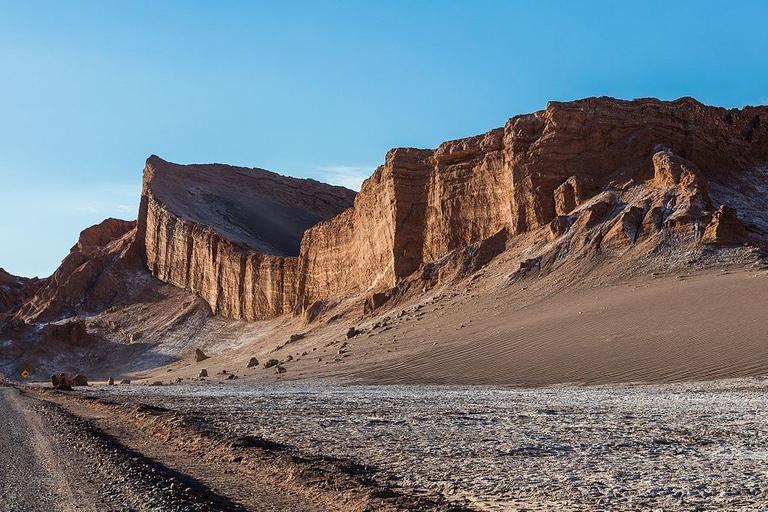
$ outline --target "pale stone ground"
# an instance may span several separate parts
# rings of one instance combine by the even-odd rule
[[[563,386],[528,389],[474,387],[384,386],[336,386],[315,382],[260,384],[241,382],[149,387],[145,386],[91,387],[87,393],[152,404],[205,416],[216,430],[234,434],[252,434],[290,444],[304,451],[345,458],[380,467],[400,485],[414,489],[429,489],[485,510],[528,509],[644,509],[658,507],[680,510],[765,509],[768,489],[768,379],[752,378],[700,383],[585,387]]]

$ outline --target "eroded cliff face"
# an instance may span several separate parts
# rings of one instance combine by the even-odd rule
[[[354,199],[351,191],[282,177],[259,170],[237,170],[224,166],[175,166],[155,157],[148,159],[137,235],[148,269],[161,280],[198,292],[218,315],[254,320],[307,308],[316,303],[365,292],[388,290],[415,272],[462,249],[493,237],[493,246],[503,251],[502,239],[538,232],[538,240],[575,250],[590,244],[596,250],[624,250],[638,243],[669,235],[698,243],[737,244],[750,237],[768,238],[764,191],[768,189],[768,107],[729,110],[705,106],[688,97],[670,103],[651,99],[624,101],[607,98],[592,98],[568,103],[550,103],[544,111],[512,118],[505,126],[479,136],[444,143],[434,150],[393,149]]]
[[[175,165],[154,156],[147,160],[138,224],[137,240],[147,267],[153,275],[164,281],[198,293],[207,301],[214,313],[232,318],[252,320],[271,317],[292,311],[298,301],[298,258],[301,240],[306,229],[351,207],[355,195],[353,191],[316,182],[279,176],[268,171],[217,165]]]

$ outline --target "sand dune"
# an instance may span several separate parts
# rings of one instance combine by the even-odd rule
[[[398,356],[370,365],[364,365],[349,374],[352,380],[379,383],[487,384],[531,386],[570,382],[587,384],[639,381],[653,382],[724,378],[768,373],[768,326],[765,321],[765,301],[768,296],[768,273],[738,271],[733,273],[711,272],[683,278],[673,276],[650,278],[637,284],[564,291],[529,305],[518,307],[513,293],[502,294],[483,312],[485,300],[462,299],[425,316],[423,321],[405,324],[384,334],[398,339]]]

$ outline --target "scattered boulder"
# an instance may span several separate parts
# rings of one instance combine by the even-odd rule
[[[233,380],[238,379],[238,376],[234,375],[235,374],[231,374],[227,377],[229,381],[230,380]]]
[[[199,373],[198,378],[204,378],[208,377],[208,373],[207,369],[201,369]]]
[[[287,370],[286,368],[280,365],[277,365],[276,368],[276,372],[274,373],[281,374],[282,374],[286,372]]]
[[[378,292],[374,292],[367,297],[364,304],[364,314],[371,314],[377,309],[381,307],[389,301],[390,297],[389,293]]]
[[[115,385],[115,383],[114,378],[110,377],[108,380],[107,385],[111,386]]]
[[[255,367],[259,365],[259,362],[257,358],[256,357],[252,357],[249,361],[247,365],[247,368],[250,368]]]
[[[88,381],[86,377],[80,374],[76,374],[72,379],[71,381],[71,385],[74,386],[88,386]]]
[[[292,355],[289,354],[286,358],[285,361],[286,362],[292,361],[294,359]]]
[[[195,361],[197,362],[201,362],[209,358],[201,349],[196,349],[195,352]]]
[[[280,362],[276,359],[270,359],[262,365],[266,369],[276,366],[278,366]]]
[[[124,379],[119,383],[122,385],[129,385],[131,384],[131,380],[129,379]]]
[[[297,334],[292,334],[289,339],[289,343],[292,343],[301,340],[305,338],[305,334],[301,333]]]
[[[346,338],[349,339],[353,338],[358,335],[362,333],[362,331],[357,329],[356,327],[350,327],[348,331],[347,330]]]
[[[69,378],[65,373],[62,373],[58,375],[55,374],[51,375],[51,381],[53,388],[57,390],[68,391],[73,391],[71,382]]]

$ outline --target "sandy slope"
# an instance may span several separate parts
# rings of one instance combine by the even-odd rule
[[[351,375],[369,382],[392,383],[400,382],[541,385],[568,382],[591,384],[611,382],[648,381],[658,382],[691,379],[709,379],[763,374],[768,372],[768,326],[765,322],[764,306],[768,291],[768,273],[743,272],[709,273],[682,278],[672,276],[648,279],[635,285],[621,285],[563,292],[528,306],[510,308],[509,298],[501,296],[484,311],[482,304],[461,300],[446,307],[443,314],[415,325],[411,332],[397,332],[406,353],[394,360],[363,366]],[[416,351],[409,346],[426,340],[426,348]]]
[[[327,324],[304,324],[300,318],[285,318],[277,322],[252,324],[249,331],[199,331],[196,339],[212,358],[196,364],[189,353],[169,366],[133,375],[140,379],[170,381],[197,377],[200,368],[207,368],[212,380],[224,380],[221,370],[259,381],[322,379],[352,383],[417,384],[476,384],[534,386],[562,383],[663,382],[752,376],[768,373],[768,327],[764,319],[764,306],[768,291],[768,272],[760,266],[703,269],[659,275],[643,270],[633,270],[629,280],[625,272],[592,272],[585,281],[569,283],[556,276],[510,282],[503,261],[483,269],[481,278],[464,282],[462,294],[449,287],[429,291],[374,317],[363,318],[353,306],[338,320]],[[273,369],[245,368],[249,358],[286,360],[290,354],[294,360],[283,363],[288,372],[278,376]],[[307,333],[304,339],[287,345],[287,337],[296,332]],[[345,332],[353,325],[364,332],[348,341]]]

